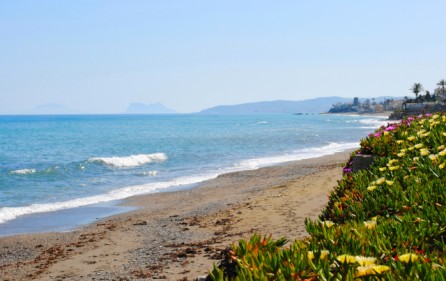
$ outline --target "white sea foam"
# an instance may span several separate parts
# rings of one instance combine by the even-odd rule
[[[148,176],[153,177],[158,175],[158,171],[155,170],[151,171],[145,171],[139,174],[142,176]]]
[[[214,178],[219,174],[207,174],[209,175],[204,175],[192,177],[183,177],[164,182],[160,182],[126,187],[108,192],[104,194],[59,202],[43,204],[33,204],[28,206],[18,207],[6,207],[0,208],[0,224],[14,219],[20,216],[41,213],[50,212],[79,207],[122,199],[137,195],[159,192],[160,191],[167,188],[172,188],[184,186],[197,183]]]
[[[36,173],[36,170],[34,169],[19,169],[17,170],[11,171],[10,174],[21,175],[25,175],[32,174]]]
[[[120,157],[98,157],[90,158],[89,161],[93,162],[97,162],[108,166],[121,168],[130,167],[134,167],[144,165],[153,162],[160,162],[168,160],[166,154],[162,153],[156,153],[152,154],[142,154]]]
[[[389,122],[388,120],[384,120],[380,118],[372,118],[370,119],[365,119],[359,120],[359,123],[367,125],[376,129],[384,125],[384,126],[388,124]]]
[[[257,125],[268,124],[268,122],[266,121],[261,121],[254,124]]]
[[[241,161],[236,167],[241,170],[250,169],[256,169],[261,167],[283,163],[287,162],[307,159],[319,157],[332,154],[346,150],[358,148],[360,144],[356,143],[331,143],[325,146],[313,148],[302,149],[286,155],[269,157],[258,158]]]

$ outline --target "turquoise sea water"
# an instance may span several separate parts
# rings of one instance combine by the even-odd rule
[[[357,147],[361,138],[387,122],[380,117],[323,115],[280,115],[143,115],[75,116],[0,116],[0,232],[14,221],[27,216],[91,206],[98,203],[106,204],[135,195],[181,189],[228,172],[251,169],[296,160],[315,157]]]

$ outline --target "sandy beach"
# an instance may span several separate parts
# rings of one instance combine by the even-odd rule
[[[194,189],[176,192],[161,193],[135,197],[126,200],[125,205],[140,207],[136,210],[104,219],[71,232],[22,235],[0,238],[0,280],[193,280],[197,277],[205,275],[219,259],[221,251],[233,242],[243,238],[248,238],[254,233],[265,235],[271,235],[275,238],[286,237],[291,240],[303,238],[306,234],[304,223],[305,218],[316,219],[327,200],[330,192],[342,176],[342,163],[348,160],[349,151],[332,155],[288,163],[278,166],[225,174],[204,183]]]

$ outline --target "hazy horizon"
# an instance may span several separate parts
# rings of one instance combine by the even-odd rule
[[[318,97],[346,97],[411,96],[410,87],[415,82],[423,83],[425,89],[432,91],[440,79],[446,79],[445,64],[446,37],[442,36],[445,20],[446,1],[380,1],[353,3],[349,1],[331,2],[310,2],[283,1],[272,3],[265,1],[228,1],[220,2],[198,1],[84,1],[59,2],[54,0],[16,2],[0,0],[0,62],[0,114],[21,114],[45,105],[58,104],[77,112],[89,114],[122,114],[130,103],[154,104],[158,102],[180,113],[190,113],[214,106],[276,100],[305,100]]]

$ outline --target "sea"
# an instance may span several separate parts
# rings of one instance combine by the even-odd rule
[[[387,122],[385,117],[323,114],[220,115],[182,114],[178,115],[108,115],[0,116],[0,236],[51,231],[66,231],[104,217],[132,209],[120,206],[123,199],[137,195],[182,190],[196,187],[199,183],[229,172],[247,170],[326,155],[359,147],[360,140]]]

